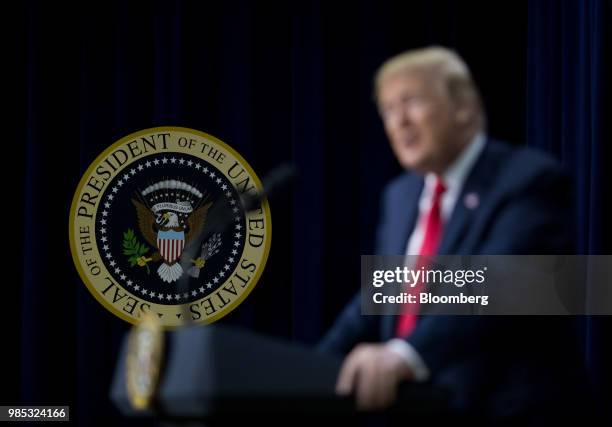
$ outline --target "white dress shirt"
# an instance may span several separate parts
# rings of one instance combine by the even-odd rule
[[[442,179],[446,189],[441,198],[441,216],[444,223],[449,219],[465,182],[475,163],[484,148],[486,140],[482,133],[477,133],[474,138],[442,175]],[[406,255],[418,255],[422,246],[425,232],[427,216],[431,208],[433,194],[436,183],[436,174],[430,173],[425,176],[424,187],[419,200],[419,212],[415,227],[408,240],[406,250]],[[426,381],[430,375],[428,368],[415,348],[404,339],[394,338],[387,343],[388,347],[403,358],[412,370],[416,381]]]

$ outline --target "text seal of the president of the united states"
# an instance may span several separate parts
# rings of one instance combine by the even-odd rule
[[[159,127],[140,131],[124,137],[105,150],[89,167],[79,183],[70,211],[70,243],[73,258],[81,278],[95,298],[114,314],[131,323],[137,323],[145,312],[151,312],[166,328],[182,325],[187,315],[194,323],[210,323],[222,317],[241,303],[255,286],[265,266],[271,242],[271,220],[269,206],[265,199],[252,209],[245,211],[242,199],[257,200],[262,191],[261,182],[246,161],[231,147],[214,137],[192,129],[176,127]]]

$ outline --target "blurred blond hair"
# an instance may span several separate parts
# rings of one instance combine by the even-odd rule
[[[374,96],[377,101],[381,85],[390,78],[402,73],[418,72],[435,73],[445,81],[448,94],[451,100],[460,104],[468,104],[472,106],[477,115],[480,127],[484,128],[486,120],[484,109],[479,91],[473,80],[469,69],[464,61],[457,53],[450,49],[438,46],[432,46],[423,48],[406,51],[390,58],[381,65],[375,74],[374,83]]]

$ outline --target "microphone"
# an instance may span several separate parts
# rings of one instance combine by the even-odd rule
[[[297,177],[297,169],[291,164],[282,164],[271,171],[263,181],[263,191],[255,195],[251,194],[245,194],[241,196],[242,205],[245,212],[249,212],[259,207],[260,204],[267,198],[274,194],[278,193],[294,181]]]
[[[293,165],[288,163],[278,166],[268,173],[262,182],[263,188],[261,192],[254,194],[243,194],[240,198],[243,210],[247,212],[257,209],[267,198],[284,190],[297,178],[297,168]],[[233,224],[233,215],[226,215],[230,208],[224,197],[221,200],[215,203],[208,213],[207,218],[208,228],[207,235],[223,232],[230,224]],[[187,264],[194,258],[204,239],[204,227],[196,237],[195,236],[190,245],[183,252],[181,258]],[[178,279],[177,288],[181,294],[188,292],[190,276],[185,274]],[[191,324],[191,317],[189,316],[188,303],[182,303],[181,310],[184,326]]]

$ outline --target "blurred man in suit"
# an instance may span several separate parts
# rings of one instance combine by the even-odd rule
[[[404,53],[388,60],[377,72],[375,80],[376,101],[394,154],[406,171],[387,186],[382,199],[382,212],[377,237],[377,255],[420,255],[545,254],[572,253],[571,202],[567,184],[558,164],[544,154],[489,139],[485,132],[486,117],[479,93],[463,60],[455,53],[445,48],[431,47]],[[519,421],[552,419],[552,406],[571,402],[581,378],[578,350],[568,319],[557,319],[481,316],[365,316],[360,314],[360,301],[358,295],[346,308],[320,344],[321,349],[346,355],[337,383],[337,391],[342,394],[354,394],[362,409],[382,409],[394,403],[398,384],[406,380],[428,382],[452,390],[452,407],[478,414],[486,419]]]

